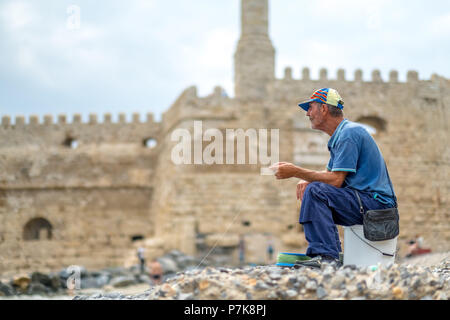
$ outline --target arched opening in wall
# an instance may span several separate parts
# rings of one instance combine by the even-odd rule
[[[375,135],[380,133],[386,131],[386,128],[387,124],[385,120],[379,117],[375,116],[363,116],[365,117],[360,117],[356,122],[362,125],[371,135]]]
[[[72,149],[76,149],[78,146],[78,141],[74,138],[69,136],[64,140],[63,145],[67,147]]]
[[[144,240],[144,236],[142,235],[135,235],[131,236],[131,241],[133,242],[141,240]]]
[[[147,138],[143,140],[143,143],[144,147],[151,149],[156,147],[157,143],[157,140],[153,138]]]
[[[45,240],[43,239],[52,240],[52,230],[53,228],[49,221],[43,218],[34,218],[26,223],[23,230],[23,239],[27,241],[34,240]]]

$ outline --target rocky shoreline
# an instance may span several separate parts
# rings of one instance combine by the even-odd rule
[[[134,295],[124,295],[119,293],[99,294],[88,296],[76,296],[73,300],[205,300],[330,300],[450,300],[450,259],[448,257],[435,267],[426,267],[404,264],[393,264],[376,268],[357,268],[353,266],[347,266],[338,268],[333,264],[324,264],[321,269],[301,268],[284,268],[273,266],[264,266],[237,268],[217,268],[209,267],[177,273],[175,277],[167,280],[164,284],[153,287],[142,293]]]
[[[25,274],[16,276],[9,280],[0,282],[0,297],[48,296],[49,297],[69,295],[74,291],[69,289],[67,284],[70,274],[64,269],[59,272],[49,273],[34,272],[30,274]],[[143,283],[150,283],[150,278],[146,275],[142,275],[135,271],[135,268],[131,269],[119,268],[109,268],[96,271],[89,271],[81,267],[81,278],[79,282],[79,290],[90,289],[104,289],[108,287],[117,289]]]
[[[177,251],[173,251],[158,259],[164,268],[164,284],[152,286],[148,276],[140,274],[137,266],[129,268],[112,268],[89,272],[83,268],[81,275],[81,289],[68,295],[66,284],[68,276],[66,270],[53,274],[32,273],[27,281],[17,277],[9,283],[0,283],[0,294],[12,298],[22,298],[28,295],[44,299],[52,297],[77,300],[255,300],[374,300],[378,299],[387,300],[450,300],[450,257],[448,253],[428,257],[428,264],[423,264],[424,257],[419,260],[410,260],[375,268],[357,268],[353,266],[337,267],[333,264],[324,264],[321,269],[276,267],[272,265],[268,266],[222,267],[208,261],[212,265],[206,266],[197,259],[185,255]],[[98,292],[84,293],[87,289],[98,289]]]
[[[129,268],[117,267],[91,271],[81,266],[78,268],[79,274],[79,288],[74,290],[69,290],[67,283],[70,277],[75,275],[70,268],[64,269],[58,272],[45,273],[39,272],[35,272],[17,275],[9,279],[3,279],[0,283],[0,297],[18,297],[23,298],[35,296],[60,297],[70,295],[80,290],[93,289],[108,291],[125,288],[142,284],[151,285],[148,268],[142,275],[138,266],[133,266]],[[202,266],[207,265],[214,265],[214,260],[201,261],[195,258],[174,250],[157,259],[160,263],[164,271],[163,280],[167,280],[178,272],[184,270],[188,270],[197,266],[202,262]]]

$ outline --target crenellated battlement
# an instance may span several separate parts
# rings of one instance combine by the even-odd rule
[[[330,81],[353,82],[378,83],[402,83],[399,80],[399,74],[397,70],[391,70],[386,81],[383,78],[379,69],[376,69],[371,72],[371,81],[363,81],[363,71],[360,69],[355,70],[353,74],[353,80],[347,79],[345,70],[341,68],[337,70],[336,77],[332,78],[328,77],[328,70],[325,68],[321,68],[319,71],[319,75],[317,79],[312,79],[310,73],[310,68],[304,67],[301,71],[301,79],[294,79],[292,73],[292,67],[286,67],[284,70],[284,76],[282,80],[291,81],[295,80],[296,81],[300,80],[303,81]],[[404,83],[416,83],[420,81],[418,72],[414,70],[409,70],[406,74],[406,80]],[[433,81],[435,74],[429,80]]]
[[[13,117],[7,115],[1,116],[1,128],[21,128],[29,126],[31,127],[48,126],[58,126],[91,125],[96,125],[103,126],[101,125],[120,124],[124,125],[131,124],[137,124],[160,125],[160,123],[155,121],[153,113],[147,113],[144,121],[141,121],[141,114],[137,113],[132,113],[131,117],[131,121],[127,121],[126,113],[119,113],[117,121],[113,121],[111,112],[103,115],[103,121],[99,122],[99,116],[94,113],[90,113],[86,122],[84,122],[81,114],[74,114],[70,123],[66,114],[60,114],[55,117],[53,115],[49,114],[44,115],[41,121],[38,115],[31,115],[27,118],[24,116],[20,115]],[[14,124],[12,121],[14,118]]]
[[[154,120],[154,113],[147,113],[146,119],[142,121],[139,113],[131,113],[131,119],[128,120],[125,113],[119,113],[115,122],[110,112],[100,116],[95,113],[89,113],[87,119],[83,119],[81,114],[77,113],[70,116],[64,114],[60,114],[56,116],[49,114],[44,115],[41,121],[37,115],[31,115],[27,117],[20,115],[13,117],[5,115],[1,117],[0,130],[0,148],[9,148],[11,147],[26,150],[28,146],[50,147],[69,147],[75,149],[74,145],[82,147],[89,145],[112,144],[125,144],[146,145],[148,139],[159,140],[162,124]]]

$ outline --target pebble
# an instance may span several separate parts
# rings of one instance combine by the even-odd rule
[[[274,291],[270,291],[267,297],[267,299],[276,299],[278,298],[276,292]]]
[[[448,300],[448,297],[446,292],[438,292],[436,293],[435,293],[434,297],[436,297],[436,299],[441,300]]]
[[[361,280],[363,281],[358,282],[356,286],[356,287],[360,294],[366,293],[365,292],[367,288],[367,285],[365,280]]]
[[[290,285],[295,285],[297,281],[297,278],[295,277],[289,277],[288,282]]]
[[[112,299],[116,299],[120,297],[118,296],[122,295],[118,292],[111,292],[113,293],[108,293],[104,295],[104,297]]]
[[[276,273],[272,273],[269,275],[270,279],[274,280],[278,280],[281,279],[281,275]]]
[[[344,276],[341,274],[337,274],[337,275],[333,277],[331,281],[331,285],[333,289],[340,289],[342,285],[345,285],[345,276]]]
[[[323,275],[325,277],[330,277],[335,273],[335,269],[331,266],[327,266],[324,268]]]
[[[305,276],[300,276],[297,281],[297,282],[299,285],[299,287],[301,287],[305,286],[308,280],[309,279]]]
[[[290,299],[291,299],[297,296],[298,292],[297,294],[297,291],[290,289],[286,291],[286,297]]]
[[[418,279],[416,279],[412,284],[412,288],[416,290],[422,285],[420,278]]]
[[[192,293],[188,293],[184,294],[185,293],[180,293],[178,296],[178,300],[192,300],[194,299],[194,295]]]
[[[269,286],[262,281],[257,281],[257,282],[255,286],[255,290],[261,291],[262,290],[269,290],[270,288]]]
[[[317,285],[316,281],[312,280],[311,280],[307,282],[305,288],[308,290],[315,290],[317,289]]]
[[[327,296],[327,291],[321,286],[320,285],[317,289],[316,294],[318,299],[321,299]]]
[[[403,290],[399,287],[394,287],[392,290],[392,292],[395,298],[398,299],[402,299],[403,297]]]

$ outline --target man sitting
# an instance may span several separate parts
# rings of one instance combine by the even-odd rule
[[[277,171],[275,175],[277,179],[285,179],[293,177],[301,179],[297,186],[297,197],[302,200],[299,222],[303,227],[308,245],[306,254],[314,259],[301,263],[311,266],[320,266],[322,261],[338,262],[341,245],[336,225],[350,226],[363,223],[363,217],[354,189],[358,191],[365,211],[395,207],[395,196],[383,157],[377,145],[372,137],[363,126],[345,119],[342,110],[345,105],[336,89],[324,88],[314,92],[310,99],[299,104],[309,118],[312,128],[325,132],[331,137],[328,142],[330,157],[326,171],[316,171],[310,170],[284,162],[277,163],[271,168]]]

